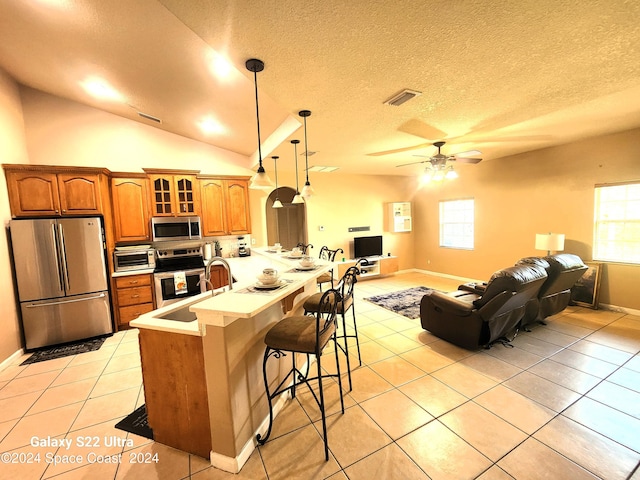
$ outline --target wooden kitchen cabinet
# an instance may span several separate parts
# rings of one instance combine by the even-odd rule
[[[153,291],[153,278],[152,274],[141,274],[137,275],[130,275],[115,278],[115,296],[117,307],[118,327],[128,327],[129,322],[137,318],[143,314],[154,310]]]
[[[111,183],[111,189],[113,209],[115,242],[150,241],[149,218],[149,196],[148,179],[143,174],[139,177],[127,176],[122,178],[112,174]]]
[[[200,205],[200,191],[198,187],[198,180],[196,176],[197,171],[167,171],[151,169],[144,169],[149,176],[151,188],[151,210],[152,216],[187,216],[200,215],[201,210]]]
[[[210,271],[210,281],[213,285],[213,289],[221,288],[229,284],[228,276],[226,268],[221,265],[212,265]],[[207,290],[211,290],[211,286],[207,285]]]
[[[199,176],[202,210],[203,236],[235,235],[251,233],[248,186],[248,178],[230,178],[206,176]]]
[[[68,215],[95,215],[103,213],[102,198],[102,188],[103,174],[96,169],[79,169],[75,172],[73,168],[63,167],[22,166],[10,166],[4,165],[5,170],[12,216],[17,217],[28,217]]]

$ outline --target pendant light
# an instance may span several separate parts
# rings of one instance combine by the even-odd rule
[[[315,194],[315,192],[309,181],[308,170],[309,172],[308,159],[308,153],[307,130],[307,117],[311,116],[311,111],[307,110],[299,111],[299,116],[303,117],[304,121],[305,150],[306,181],[301,193],[302,197],[306,200],[311,199],[309,198]]]
[[[249,188],[256,189],[271,189],[273,185],[262,164],[260,128],[259,107],[258,99],[257,72],[263,71],[265,63],[257,59],[250,59],[246,61],[245,65],[248,70],[254,73],[255,99],[256,107],[257,129],[258,145],[259,163],[259,167],[256,173],[250,180]]]
[[[293,199],[292,203],[297,204],[304,203],[304,200],[301,195],[298,188],[298,170],[297,149],[297,145],[301,142],[296,139],[290,141],[294,146],[294,158],[296,170],[296,193]]]
[[[279,157],[277,156],[273,156],[271,157],[274,161],[275,181],[275,186],[276,198],[272,206],[272,208],[281,208],[284,206],[283,205],[279,199],[278,194],[278,186],[277,165],[277,161]]]

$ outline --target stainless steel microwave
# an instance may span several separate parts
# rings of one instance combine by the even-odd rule
[[[151,221],[152,231],[152,238],[153,242],[162,241],[201,240],[201,224],[200,217],[196,216],[185,216],[183,217],[153,217]]]
[[[144,245],[137,247],[133,246],[125,247],[116,247],[114,254],[114,268],[116,272],[142,270],[155,268],[155,250],[148,245]]]

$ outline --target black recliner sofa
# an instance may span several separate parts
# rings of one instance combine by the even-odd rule
[[[557,254],[544,257],[526,257],[518,261],[515,265],[536,265],[544,268],[547,273],[547,278],[536,297],[531,300],[527,305],[524,316],[521,322],[522,327],[535,322],[543,322],[545,318],[560,312],[567,307],[571,299],[571,288],[583,275],[587,268],[579,256],[571,254]]]
[[[546,270],[542,266],[531,264],[522,264],[500,270],[494,273],[485,285],[464,285],[457,291],[446,294],[438,291],[430,291],[421,299],[420,314],[422,327],[439,337],[463,348],[474,349],[486,346],[515,330],[524,316],[527,303],[537,297],[540,289],[547,278]]]

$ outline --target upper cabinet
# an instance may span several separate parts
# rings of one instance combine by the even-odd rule
[[[196,175],[198,171],[174,171],[150,169],[144,169],[149,176],[151,188],[151,210],[152,216],[187,216],[200,215],[200,207],[198,181]]]
[[[199,176],[200,190],[202,206],[202,228],[204,236],[212,236],[244,234],[251,233],[251,227],[249,207],[248,178],[228,178],[208,176]]]
[[[150,241],[149,218],[149,181],[144,174],[139,175],[131,174],[113,174],[111,180],[111,187],[113,210],[115,242],[144,241]]]
[[[67,215],[93,215],[103,213],[102,183],[106,178],[100,169],[32,166],[16,165],[4,165],[9,195],[12,217],[29,217]]]

